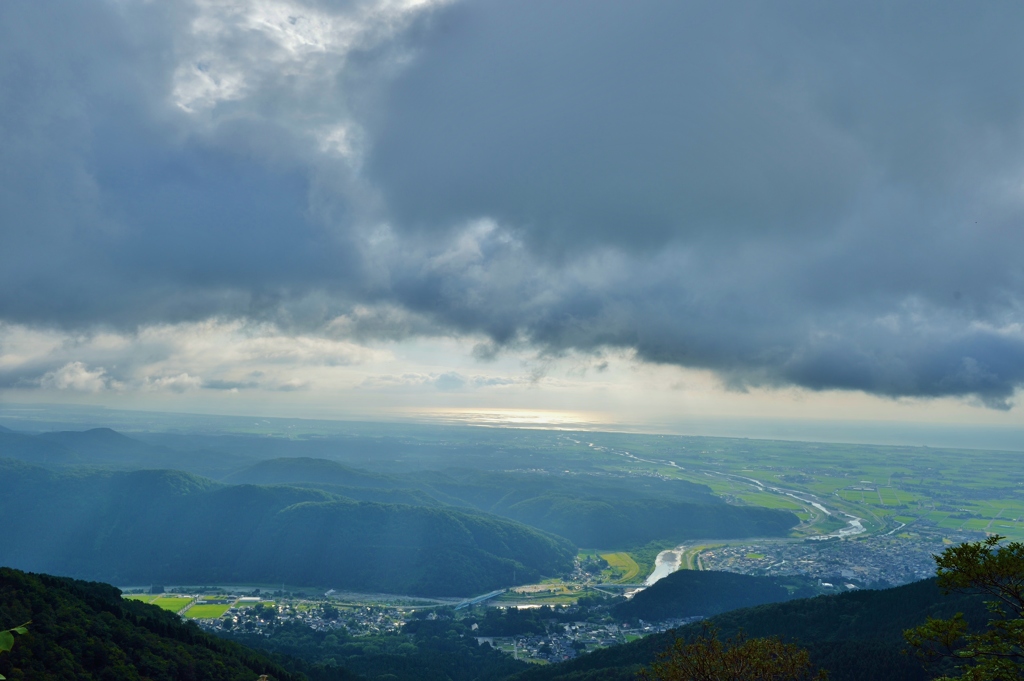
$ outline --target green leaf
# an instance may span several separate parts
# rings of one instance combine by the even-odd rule
[[[11,631],[18,634],[23,635],[28,633],[28,629],[24,626],[17,626],[19,627],[14,627]]]
[[[12,649],[14,642],[14,634],[7,630],[0,631],[0,652],[5,651],[9,651]]]

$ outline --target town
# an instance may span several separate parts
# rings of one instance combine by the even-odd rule
[[[216,633],[231,632],[266,635],[278,627],[294,624],[305,626],[315,631],[350,637],[402,635],[405,626],[414,619],[433,621],[445,619],[471,622],[469,631],[475,633],[480,629],[476,622],[484,620],[488,609],[533,609],[538,606],[490,605],[485,602],[458,609],[453,604],[420,606],[356,603],[338,598],[331,592],[318,597],[280,590],[261,594],[258,589],[243,595],[227,593],[220,589],[209,588],[192,589],[208,593],[182,593],[183,589],[172,589],[163,593],[125,593],[125,597],[153,604],[175,612],[206,630]],[[563,604],[550,609],[552,617],[542,619],[545,631],[526,635],[474,636],[480,645],[489,645],[518,659],[554,662],[571,659],[585,652],[629,642],[649,634],[662,632],[702,618],[696,617],[671,619],[659,622],[622,622],[614,619],[605,607],[583,607],[571,604]]]
[[[828,588],[886,588],[928,578],[935,574],[934,556],[950,545],[984,538],[983,534],[972,532],[930,532],[919,526],[915,532],[875,535],[846,539],[787,541],[769,540],[708,547],[699,553],[703,568],[754,575],[775,576],[803,576],[812,578]]]

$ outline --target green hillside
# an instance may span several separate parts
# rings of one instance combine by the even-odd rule
[[[395,478],[358,469],[325,459],[306,457],[272,459],[261,461],[224,477],[221,481],[232,484],[277,484],[310,483],[351,487],[365,487],[387,489],[399,487],[408,487]]]
[[[783,536],[799,522],[796,516],[784,510],[728,505],[712,494],[710,488],[687,481],[649,476],[572,474],[482,471],[469,469],[424,472],[419,478],[428,489],[482,510],[522,522],[569,539],[580,546],[638,546],[655,540],[668,541],[716,537]]]
[[[252,681],[263,673],[277,681],[299,681],[303,678],[290,673],[263,654],[201,632],[196,626],[182,623],[178,617],[153,606],[122,599],[118,590],[108,585],[27,573],[0,567],[0,629],[31,620],[28,634],[19,637],[12,651],[0,656],[0,673],[12,681],[74,680],[79,681],[177,681],[188,679],[211,681]]]
[[[406,496],[411,503],[438,503],[473,508],[509,518],[567,538],[581,546],[638,546],[654,540],[679,541],[689,539],[783,536],[799,522],[795,515],[785,510],[727,505],[707,487],[686,481],[644,476],[552,474],[548,472],[506,472],[471,469],[451,469],[384,476],[356,469],[322,458],[281,458],[260,462],[228,476],[225,481],[265,484],[297,484],[332,491],[332,487],[416,490],[420,497]]]
[[[326,458],[309,456],[280,457],[280,452],[331,452],[329,443],[295,442],[281,438],[244,439],[245,446],[220,452],[224,437],[158,438],[156,444],[129,437],[106,427],[82,431],[62,431],[37,434],[0,433],[0,456],[59,470],[85,466],[124,470],[169,469],[188,471],[229,484],[292,485],[322,489],[332,494],[363,501],[428,506],[445,505],[479,510],[508,518],[566,538],[581,546],[630,547],[657,541],[682,541],[691,539],[784,536],[798,523],[798,518],[788,510],[726,504],[705,485],[679,479],[593,470],[574,461],[574,468],[589,471],[585,474],[536,468],[537,461],[527,453],[506,451],[502,463],[518,470],[488,470],[450,467],[464,461],[450,452],[449,466],[439,470],[393,470],[387,474],[365,470]],[[358,465],[370,465],[375,449],[372,442],[359,442],[367,448]],[[408,445],[396,445],[387,457],[402,454]]]
[[[20,518],[0,543],[0,563],[24,569],[119,583],[282,583],[424,595],[469,595],[570,570],[576,550],[569,542],[518,523],[471,510],[352,501],[321,490],[284,486],[224,485],[179,471],[83,471],[55,472],[8,460],[0,460],[0,476],[4,479],[5,493],[0,499],[0,515]]]
[[[782,510],[708,503],[702,504],[671,501],[657,498],[610,500],[603,498],[551,493],[510,504],[491,508],[492,512],[568,538],[580,546],[635,546],[658,540],[675,542],[691,539],[785,536],[799,522],[795,514]]]

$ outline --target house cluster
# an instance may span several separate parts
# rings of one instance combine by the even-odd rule
[[[784,576],[799,575],[809,577],[837,588],[846,588],[847,583],[860,588],[867,586],[874,587],[895,586],[935,576],[935,563],[933,557],[951,544],[973,540],[974,536],[958,533],[946,534],[915,532],[902,535],[877,535],[840,540],[793,542],[762,542],[722,547],[702,552],[701,557],[705,569],[719,570],[756,575]]]
[[[536,660],[550,662],[558,662],[572,659],[582,653],[628,642],[649,634],[663,632],[701,619],[700,616],[680,619],[673,619],[655,623],[640,620],[638,624],[615,622],[576,622],[564,624],[551,624],[547,634],[512,637],[477,637],[478,643],[490,645],[521,660]]]
[[[300,623],[320,631],[343,629],[352,635],[370,635],[397,632],[405,623],[405,612],[396,608],[375,606],[363,606],[347,608],[334,607],[330,602],[324,603],[301,601],[243,603],[240,598],[238,603],[219,618],[196,621],[200,626],[207,629],[233,629],[256,633],[265,633],[269,627],[291,622]]]

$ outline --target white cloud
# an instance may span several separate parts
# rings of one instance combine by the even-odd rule
[[[144,380],[144,388],[150,390],[167,390],[179,393],[197,389],[202,386],[202,381],[199,377],[192,376],[185,371],[179,374],[171,376],[147,377]]]
[[[58,370],[48,372],[39,379],[39,384],[43,389],[92,393],[98,393],[112,387],[112,383],[106,374],[106,370],[101,367],[90,369],[82,362],[68,362]]]

